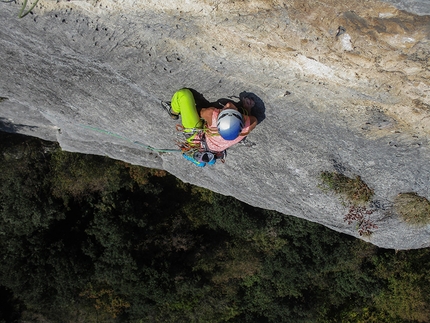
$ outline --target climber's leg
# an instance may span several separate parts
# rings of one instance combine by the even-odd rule
[[[184,128],[202,128],[203,124],[197,111],[195,101],[192,92],[188,89],[181,89],[174,94],[171,101],[172,112],[180,114]]]

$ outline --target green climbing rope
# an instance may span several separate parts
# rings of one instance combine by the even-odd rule
[[[24,0],[24,2],[18,16],[20,17],[18,18],[22,18],[24,17],[34,9],[37,4],[39,0],[35,0],[35,1],[26,12],[24,12],[27,5],[28,0]]]
[[[182,149],[160,149],[152,147],[153,146],[146,145],[137,141],[134,141],[129,139],[125,137],[107,130],[106,130],[91,126],[79,124],[80,127],[92,130],[101,133],[117,138],[124,140],[149,150],[161,153],[182,153]]]

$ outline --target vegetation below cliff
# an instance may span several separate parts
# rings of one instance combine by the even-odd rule
[[[428,322],[430,318],[429,249],[398,251],[382,249],[314,223],[267,210],[251,207],[232,198],[183,183],[164,171],[148,169],[101,157],[63,152],[53,143],[27,137],[1,133],[0,178],[0,218],[1,224],[0,247],[0,322],[26,321],[77,322],[352,322]]]

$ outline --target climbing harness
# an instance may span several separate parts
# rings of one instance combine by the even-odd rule
[[[217,160],[220,160],[224,164],[227,154],[226,150],[221,152],[217,152],[211,151],[208,147],[205,139],[206,135],[207,128],[205,126],[203,129],[193,128],[186,128],[179,124],[176,125],[176,130],[184,135],[185,140],[177,140],[176,143],[181,150],[184,158],[192,162],[196,165],[200,167],[204,167],[206,165],[214,165]]]

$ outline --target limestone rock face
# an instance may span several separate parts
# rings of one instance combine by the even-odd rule
[[[242,1],[220,0],[149,0],[143,1],[121,0],[40,0],[36,8],[21,20],[17,16],[21,6],[16,3],[0,3],[0,74],[0,129],[58,141],[64,150],[103,155],[145,166],[164,169],[183,180],[241,200],[252,205],[307,219],[386,248],[405,249],[430,247],[430,226],[415,227],[403,222],[393,207],[394,198],[400,193],[413,192],[430,200],[430,15],[429,1],[309,0],[258,0]],[[144,147],[174,148],[178,135],[175,124],[160,107],[160,100],[169,100],[174,92],[183,87],[195,88],[210,101],[236,96],[245,91],[258,95],[257,108],[265,112],[265,118],[244,142],[229,149],[226,163],[200,169],[187,161],[178,153],[156,153]],[[348,208],[334,195],[323,192],[319,187],[322,171],[337,171],[351,177],[358,175],[375,193],[371,219],[378,227],[370,236],[360,237],[355,226],[345,222],[343,218]]]

